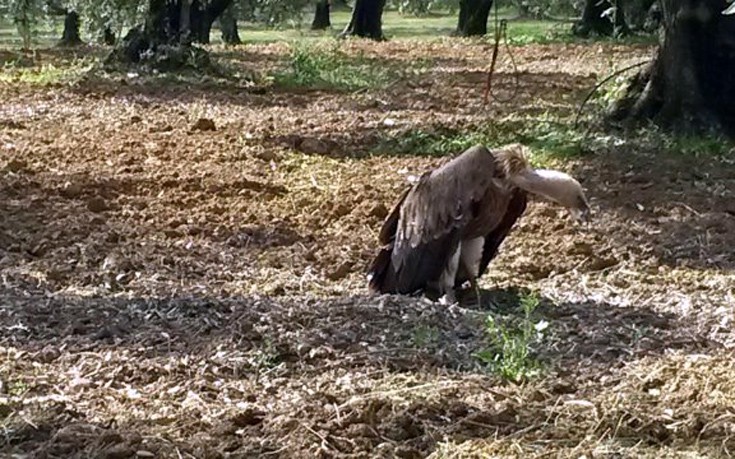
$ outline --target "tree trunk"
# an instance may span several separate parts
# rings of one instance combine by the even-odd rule
[[[311,27],[312,30],[324,30],[331,27],[330,14],[330,0],[318,0],[316,4],[315,15]]]
[[[631,80],[626,94],[617,104],[612,114],[613,120],[652,120],[662,126],[682,131],[720,130],[731,135],[735,134],[735,17],[721,15],[726,3],[719,0],[662,0],[664,23],[664,39],[653,62]]]
[[[649,11],[656,0],[629,0],[625,6],[625,16],[631,30],[642,30],[645,23],[648,17]]]
[[[341,34],[342,37],[350,35],[368,38],[375,40],[381,41],[385,39],[382,31],[382,15],[385,4],[385,0],[355,0],[355,2],[350,22]]]
[[[520,1],[517,6],[517,11],[519,19],[520,18],[527,18],[531,17],[530,10],[528,3],[524,1]]]
[[[180,0],[181,4],[179,14],[179,43],[186,45],[190,44],[192,39],[191,20],[191,12],[192,0]]]
[[[493,0],[460,0],[460,7],[458,23],[456,35],[464,37],[475,36],[487,35],[487,23],[490,11],[493,4]]]
[[[83,43],[80,37],[79,29],[80,27],[80,19],[78,14],[74,11],[68,11],[65,16],[63,33],[58,45],[61,46],[79,46]]]
[[[221,34],[223,42],[230,45],[237,45],[242,43],[239,34],[237,26],[237,17],[236,4],[233,2],[223,13],[219,18],[219,22],[221,30]]]
[[[661,6],[659,1],[655,1],[649,9],[646,16],[642,29],[644,32],[653,33],[660,29],[663,23],[663,15],[661,10]]]
[[[102,33],[102,42],[106,45],[111,46],[115,45],[116,41],[116,37],[114,33],[110,27],[109,26],[105,26]]]
[[[191,42],[208,43],[213,22],[219,17],[233,0],[149,0],[149,7],[144,26],[135,27],[127,34],[120,48],[113,51],[108,61],[116,59],[131,62],[139,62],[143,55],[154,54],[162,46],[191,48]],[[184,57],[190,53],[182,52],[177,54],[176,59]]]
[[[575,36],[586,37],[595,34],[602,36],[614,36],[618,37],[628,35],[629,31],[624,15],[623,0],[586,0],[581,20],[573,25],[572,32]]]
[[[203,4],[197,0],[195,0],[192,6],[191,28],[193,41],[203,44],[209,44],[210,42],[211,30],[214,22],[225,10],[220,11],[216,16],[213,16]]]

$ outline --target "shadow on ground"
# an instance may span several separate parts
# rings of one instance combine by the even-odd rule
[[[68,457],[96,456],[112,448],[152,451],[168,458],[178,449],[201,458],[205,447],[223,453],[252,454],[283,450],[292,455],[326,447],[335,454],[368,451],[385,441],[423,456],[434,448],[438,438],[460,440],[518,433],[541,415],[541,404],[513,407],[476,405],[464,399],[462,393],[480,384],[503,391],[500,381],[488,375],[472,354],[488,345],[482,324],[486,314],[519,315],[517,290],[482,291],[484,308],[467,309],[398,296],[367,297],[359,296],[328,300],[310,297],[269,299],[264,297],[90,298],[67,295],[46,296],[5,290],[0,297],[0,344],[16,357],[4,362],[4,382],[12,396],[1,404],[6,434],[0,446],[18,454],[34,443],[35,452]],[[551,322],[549,338],[539,351],[545,364],[556,374],[567,374],[544,397],[572,394],[611,369],[675,350],[698,353],[716,352],[718,346],[688,327],[686,321],[645,308],[623,308],[592,302],[553,304],[544,298],[537,317]],[[375,386],[414,377],[416,389],[399,388],[419,395],[447,384],[456,390],[399,404],[373,394],[391,390]],[[139,418],[134,407],[147,405],[147,417],[168,410],[160,422]],[[11,376],[28,365],[38,368],[36,379],[26,370],[22,381]],[[438,376],[446,380],[423,388],[422,382]],[[348,376],[362,383],[344,385]]]

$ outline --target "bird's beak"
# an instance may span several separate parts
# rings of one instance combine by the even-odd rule
[[[591,212],[589,208],[590,207],[586,207],[582,209],[577,208],[570,211],[574,219],[577,223],[582,224],[586,226],[590,223],[591,219]]]

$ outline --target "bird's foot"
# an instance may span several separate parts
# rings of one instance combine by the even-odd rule
[[[439,303],[445,305],[454,305],[458,304],[458,302],[454,290],[449,290],[451,291],[447,291],[444,295],[439,298]]]

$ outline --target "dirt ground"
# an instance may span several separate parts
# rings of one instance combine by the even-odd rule
[[[515,50],[520,92],[510,101],[482,106],[483,73],[490,55],[486,46],[449,40],[442,42],[351,43],[348,48],[399,66],[420,56],[434,64],[382,90],[347,92],[193,85],[144,86],[132,74],[110,82],[42,87],[0,84],[0,456],[17,458],[486,457],[727,457],[735,448],[735,277],[735,156],[678,155],[634,138],[611,141],[559,166],[578,176],[590,196],[596,218],[588,229],[575,228],[563,211],[545,203],[533,203],[482,280],[482,307],[441,306],[418,298],[368,296],[363,272],[376,248],[380,223],[411,176],[447,160],[423,155],[369,154],[382,139],[401,136],[410,129],[473,128],[515,114],[534,116],[550,111],[569,117],[600,75],[650,55],[650,47],[613,45],[528,45]],[[514,315],[519,290],[535,289],[543,298],[538,314],[551,324],[538,356],[545,365],[541,377],[521,384],[506,382],[484,370],[472,353],[486,345],[482,322],[487,313]],[[251,45],[220,51],[254,72],[278,66],[288,53],[286,45]],[[511,66],[503,60],[495,85],[501,96],[512,94]]]

